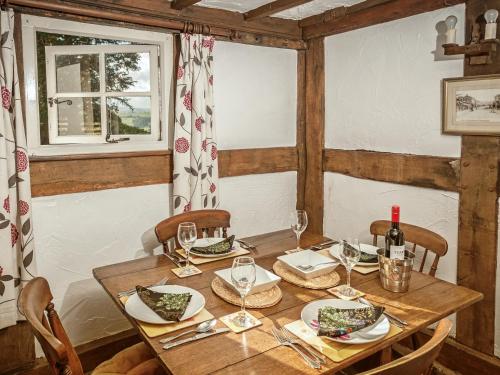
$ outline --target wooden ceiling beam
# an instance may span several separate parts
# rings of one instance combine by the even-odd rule
[[[246,20],[256,19],[271,15],[312,1],[313,0],[277,0],[270,3],[261,6],[255,9],[249,11],[244,14]]]
[[[459,4],[465,2],[465,0],[428,0],[424,1],[420,0],[367,0],[367,1],[348,7],[340,7],[325,12],[320,15],[309,17],[300,21],[298,25],[302,27],[303,33],[303,38],[306,40],[319,37],[323,37],[341,33],[399,19]]]
[[[172,0],[171,4],[171,8],[176,10],[180,10],[184,9],[201,1],[202,0]]]

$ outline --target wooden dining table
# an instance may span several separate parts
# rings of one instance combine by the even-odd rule
[[[183,330],[150,339],[134,319],[127,315],[117,295],[121,291],[127,290],[138,285],[150,285],[165,277],[169,278],[168,283],[187,286],[200,291],[206,299],[206,309],[217,318],[238,311],[239,307],[227,303],[214,294],[210,286],[216,270],[230,267],[233,259],[224,259],[200,265],[202,274],[180,279],[170,270],[176,267],[166,256],[158,255],[97,268],[93,272],[96,279],[135,328],[142,339],[152,350],[167,372],[177,375],[221,374],[303,374],[334,373],[387,348],[404,338],[451,314],[467,307],[482,299],[481,293],[417,272],[412,273],[409,291],[405,293],[393,293],[382,288],[377,271],[367,275],[352,272],[352,285],[366,294],[366,298],[376,304],[382,305],[391,313],[407,321],[408,325],[401,333],[385,339],[345,360],[337,363],[330,360],[318,370],[308,367],[294,351],[278,344],[271,331],[272,326],[283,326],[299,319],[301,311],[305,305],[314,300],[334,297],[326,291],[307,289],[282,281],[279,285],[283,295],[282,299],[277,305],[267,308],[249,310],[255,317],[261,320],[262,325],[239,334],[230,332],[165,350],[159,339],[177,334]],[[257,246],[250,254],[260,266],[270,270],[278,255],[295,247],[295,236],[290,229],[245,238],[247,242]],[[300,246],[306,247],[326,241],[326,237],[310,233],[303,233]],[[342,282],[345,282],[345,269],[338,267]]]

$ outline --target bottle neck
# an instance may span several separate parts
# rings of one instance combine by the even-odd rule
[[[391,228],[394,229],[399,229],[399,221],[392,221],[392,223]]]

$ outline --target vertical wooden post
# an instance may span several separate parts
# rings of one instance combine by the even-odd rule
[[[309,224],[307,230],[312,233],[323,233],[324,192],[323,175],[324,124],[325,120],[325,71],[324,38],[309,39],[305,55],[306,68],[305,73],[306,78],[305,103],[305,139],[306,157],[305,186],[304,207],[308,214],[309,218]]]
[[[297,126],[296,143],[298,160],[297,181],[297,198],[296,209],[304,209],[306,169],[306,142],[305,137],[306,111],[305,113],[306,105],[306,99],[305,95],[306,89],[305,84],[306,86],[306,55],[304,50],[297,51],[297,111],[296,115],[297,119]]]
[[[462,136],[462,144],[459,214],[458,249],[458,284],[482,292],[484,296],[484,300],[457,314],[457,341],[489,355],[493,355],[495,330],[495,302],[498,223],[498,196],[500,149],[500,138],[487,136]],[[480,20],[486,10],[491,8],[500,9],[500,0],[469,0],[466,4],[466,41],[470,41],[472,24]],[[493,64],[485,65],[469,65],[468,57],[465,59],[464,76],[500,73],[500,55],[497,55]]]

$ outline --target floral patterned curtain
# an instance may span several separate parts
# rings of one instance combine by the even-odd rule
[[[0,87],[2,102],[0,118],[0,329],[14,324],[23,317],[17,311],[17,299],[23,283],[31,278],[35,270],[33,237],[31,213],[31,199],[30,178],[25,131],[23,119],[14,41],[14,15],[13,10],[0,12],[0,42],[1,46],[0,61]]]
[[[218,194],[218,172],[217,149],[214,115],[213,88],[213,50],[215,42],[214,37],[195,34],[181,34],[181,50],[178,64],[175,115],[174,144],[174,153],[173,196],[174,214],[208,208],[215,208],[219,205]]]

